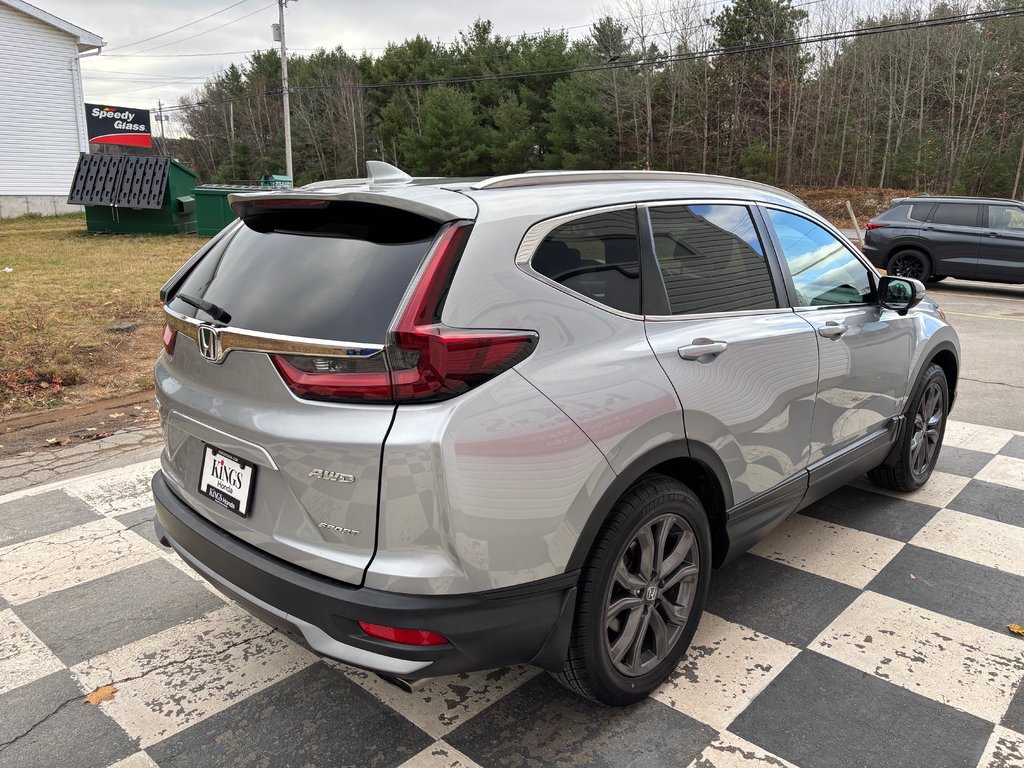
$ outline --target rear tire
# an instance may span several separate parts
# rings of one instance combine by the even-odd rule
[[[903,434],[888,461],[868,472],[868,477],[876,484],[889,489],[906,492],[917,490],[925,484],[931,475],[940,453],[948,411],[949,396],[947,380],[941,367],[932,363],[923,372],[912,393],[906,414]]]
[[[932,266],[929,257],[917,250],[906,249],[894,253],[888,260],[886,264],[886,273],[889,275],[917,279],[924,282],[930,279]]]
[[[940,282],[946,279],[949,276],[943,275],[933,275],[928,278],[928,282]]]
[[[595,543],[581,575],[572,636],[563,670],[553,676],[567,688],[580,695],[606,705],[623,706],[643,699],[670,675],[689,646],[706,602],[711,564],[711,545],[708,519],[699,499],[685,485],[667,476],[652,474],[641,478],[620,498]]]

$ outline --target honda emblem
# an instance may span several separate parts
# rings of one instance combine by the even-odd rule
[[[219,337],[219,332],[216,327],[208,325],[199,325],[198,330],[197,341],[201,355],[206,359],[212,362],[220,362],[221,358],[221,347]]]

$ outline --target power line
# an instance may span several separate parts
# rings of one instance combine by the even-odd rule
[[[633,68],[767,51],[775,49],[889,33],[1024,16],[1024,6],[1013,8],[952,15],[952,16],[893,23],[797,37],[783,40],[734,46],[710,48],[702,50],[629,61],[603,62],[572,68],[558,68],[507,73],[497,73],[446,78],[383,83],[367,83],[354,85],[304,86],[293,87],[293,91],[371,90],[400,87],[420,87],[434,85],[455,85],[488,81],[498,81]],[[213,106],[262,96],[280,94],[282,89],[270,89],[257,93],[166,108],[164,112],[185,110],[203,106]]]
[[[219,25],[183,38],[139,51],[129,55],[134,56],[139,56],[150,51],[156,50],[167,47],[199,37],[246,19],[269,8],[276,6],[276,2],[261,7],[250,13]],[[129,54],[122,54],[119,56],[126,56]]]
[[[118,50],[131,47],[143,43],[151,41],[196,24],[233,8],[250,0],[238,0],[238,1],[226,7],[195,20],[180,26],[152,36],[114,47],[112,50]]]

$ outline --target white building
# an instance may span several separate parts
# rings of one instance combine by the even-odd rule
[[[79,56],[84,53],[98,53],[105,43],[101,37],[20,0],[0,0],[0,219],[32,212],[51,214],[82,209],[66,203],[79,153],[88,149]]]

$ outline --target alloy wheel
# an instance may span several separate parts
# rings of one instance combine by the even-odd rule
[[[944,406],[942,390],[938,381],[931,381],[925,389],[914,417],[914,429],[910,446],[910,466],[915,476],[919,477],[927,473],[939,448],[940,434],[944,417]]]
[[[635,533],[620,558],[606,599],[605,622],[606,650],[615,669],[626,677],[638,677],[651,671],[669,655],[683,633],[696,592],[700,570],[699,550],[694,532],[687,521],[679,515],[668,513],[647,522]]]
[[[921,280],[925,280],[928,276],[924,274],[925,267],[921,258],[917,255],[913,253],[904,253],[893,258],[889,264],[886,272],[891,275]]]

